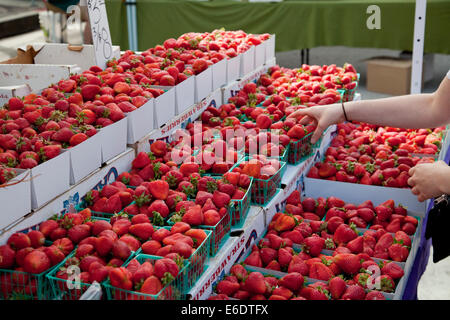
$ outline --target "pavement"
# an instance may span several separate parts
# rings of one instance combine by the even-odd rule
[[[319,47],[310,49],[310,58],[309,63],[321,65],[334,63],[337,65],[342,65],[346,62],[352,63],[361,75],[360,84],[357,91],[361,93],[363,99],[373,99],[389,97],[389,95],[379,93],[371,92],[366,89],[366,65],[365,60],[375,56],[398,56],[401,52],[392,50],[363,48],[335,47]],[[436,264],[432,263],[432,252],[426,270],[419,283],[418,290],[418,297],[423,300],[434,299],[450,299],[450,257]],[[45,38],[41,29],[16,36],[0,39],[0,62],[16,55],[16,48],[32,43],[39,42],[45,42]],[[429,93],[435,91],[450,68],[450,55],[435,54],[433,69],[433,79],[425,83],[423,92]],[[300,66],[300,51],[294,51],[276,53],[277,63],[282,66],[291,68]],[[74,37],[79,36],[79,31],[75,30],[69,30],[69,37]],[[5,1],[6,0],[0,0],[0,8]],[[22,0],[16,2],[31,2]]]

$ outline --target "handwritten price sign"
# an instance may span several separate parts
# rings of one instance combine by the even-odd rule
[[[87,4],[94,48],[96,57],[96,62],[99,67],[104,68],[106,67],[106,62],[111,59],[113,54],[111,38],[107,16],[107,14],[104,0],[87,0]]]

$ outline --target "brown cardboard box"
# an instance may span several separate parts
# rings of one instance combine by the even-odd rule
[[[402,95],[410,93],[411,77],[412,62],[410,59],[388,58],[381,57],[367,60],[367,78],[366,86],[367,90],[377,92],[394,95]]]

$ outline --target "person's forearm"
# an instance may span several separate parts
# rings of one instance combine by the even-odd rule
[[[362,122],[366,122],[379,125],[406,128],[432,128],[448,124],[450,121],[450,80],[444,78],[439,87],[433,94],[424,94],[408,95],[381,99],[373,100],[367,100],[345,103],[345,109],[349,120]]]
[[[431,94],[420,94],[418,95],[409,95],[372,100],[365,100],[353,102],[348,102],[344,104],[348,119],[353,121],[366,122],[379,125],[403,128],[427,128],[440,126],[446,124],[446,120],[434,114],[434,108],[431,108],[433,98]]]
[[[444,167],[440,170],[442,171],[441,174],[437,175],[436,178],[437,181],[436,182],[439,187],[439,188],[443,195],[444,194],[450,195],[450,166],[446,166],[448,167]]]

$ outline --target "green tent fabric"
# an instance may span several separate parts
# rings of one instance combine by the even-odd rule
[[[186,32],[204,32],[223,27],[228,30],[241,29],[250,33],[276,33],[276,51],[284,51],[322,46],[339,46],[381,48],[400,50],[412,50],[415,6],[415,0],[375,0],[371,1],[359,0],[286,0],[282,2],[262,3],[253,3],[228,0],[201,1],[173,0],[137,0],[136,7],[137,15],[138,49],[143,50],[161,43],[167,38],[176,37]],[[450,0],[428,0],[427,5],[425,45],[424,52],[429,52],[450,54],[450,44],[447,33],[450,29]],[[119,44],[123,50],[128,48],[126,5],[120,0],[106,0],[111,32],[114,44]],[[365,24],[370,14],[366,13],[367,7],[374,4],[379,5],[381,14],[381,29],[369,30]]]

